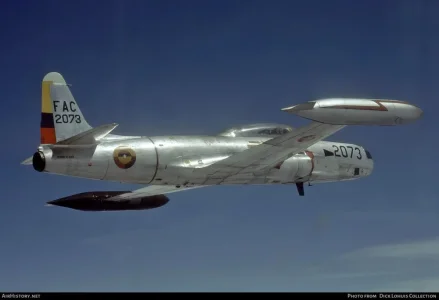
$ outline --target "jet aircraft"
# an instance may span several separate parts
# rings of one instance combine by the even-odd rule
[[[374,165],[371,153],[361,145],[323,140],[349,125],[370,125],[391,126],[411,123],[421,118],[423,110],[405,101],[380,99],[334,98],[314,100],[282,109],[282,111],[311,120],[309,124],[299,128],[293,128],[288,125],[265,123],[234,127],[214,135],[206,136],[123,136],[110,133],[119,125],[114,123],[93,127],[86,120],[62,75],[56,72],[50,72],[43,77],[40,134],[40,145],[34,155],[22,162],[40,172],[99,180],[104,180],[148,185],[133,191],[91,191],[73,195],[47,202],[48,204],[86,211],[142,210],[164,206],[169,200],[166,194],[190,189],[221,185],[284,184],[296,185],[299,195],[304,196],[304,184],[355,180],[371,175]]]

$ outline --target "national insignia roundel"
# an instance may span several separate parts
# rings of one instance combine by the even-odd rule
[[[115,163],[119,168],[123,169],[127,169],[131,167],[135,164],[136,160],[136,154],[134,150],[128,147],[124,146],[120,146],[115,149],[113,153],[113,158]]]

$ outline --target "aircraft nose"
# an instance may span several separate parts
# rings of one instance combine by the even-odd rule
[[[365,172],[365,176],[368,176],[372,174],[374,167],[374,161],[370,151],[366,149],[364,149],[366,155],[367,161],[367,166],[364,171]]]
[[[365,149],[363,150],[365,150],[366,158],[372,160],[373,159],[371,154],[369,150]]]

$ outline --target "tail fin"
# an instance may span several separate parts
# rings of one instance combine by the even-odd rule
[[[54,144],[86,131],[92,129],[85,119],[71,92],[62,75],[56,72],[50,72],[43,77],[42,88],[42,110],[40,128],[40,144]]]

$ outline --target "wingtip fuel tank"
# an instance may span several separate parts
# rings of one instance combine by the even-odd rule
[[[47,206],[58,206],[84,211],[109,211],[132,210],[143,210],[161,207],[169,202],[169,198],[164,195],[157,195],[116,201],[108,199],[127,193],[131,193],[128,191],[95,191],[93,192],[87,192],[76,194],[51,201],[47,202]]]
[[[327,98],[303,103],[282,109],[282,110],[299,116],[308,119],[323,123],[337,125],[370,125],[391,126],[404,124],[408,124],[414,122],[422,117],[423,112],[420,108],[405,101],[378,99],[337,98]]]

